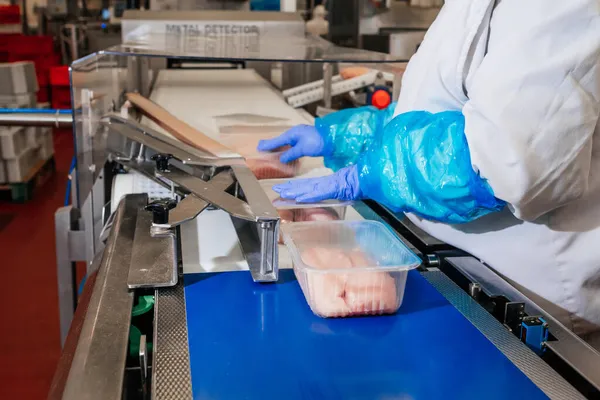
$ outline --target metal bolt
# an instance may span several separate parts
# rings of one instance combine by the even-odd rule
[[[470,283],[469,286],[469,294],[473,299],[478,300],[479,296],[481,292],[481,287],[479,283]]]

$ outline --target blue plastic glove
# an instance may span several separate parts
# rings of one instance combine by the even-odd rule
[[[331,175],[323,177],[297,180],[278,185],[273,186],[273,190],[279,194],[281,198],[288,199],[293,199],[300,203],[310,203],[333,199],[347,201],[361,199],[362,195],[359,184],[359,180],[357,167],[355,166],[346,167]]]
[[[272,151],[289,144],[291,148],[283,153],[280,158],[281,163],[288,163],[304,156],[311,156],[316,157],[324,155],[325,141],[314,126],[306,125],[296,125],[281,135],[272,139],[264,140],[260,141],[257,148],[260,151]]]

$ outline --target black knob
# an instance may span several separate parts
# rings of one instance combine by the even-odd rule
[[[151,159],[155,161],[157,170],[161,172],[168,172],[169,170],[168,165],[169,167],[169,160],[174,157],[170,154],[161,153],[157,153],[152,156]]]
[[[169,210],[176,206],[175,200],[169,199],[160,199],[152,202],[145,207],[145,210],[153,212],[153,224],[164,224],[168,223]]]

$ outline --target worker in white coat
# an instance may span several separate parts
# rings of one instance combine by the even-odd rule
[[[281,196],[301,201],[372,198],[398,212],[406,212],[411,221],[431,235],[473,254],[526,292],[568,327],[600,348],[599,336],[590,337],[600,329],[600,278],[600,3],[596,0],[549,1],[545,0],[447,0],[406,70],[395,113],[367,108],[344,110],[316,120],[315,126],[297,126],[277,138],[262,142],[258,149],[269,150],[286,144],[292,148],[282,155],[282,162],[305,156],[324,156],[326,164],[338,172],[330,176],[276,186]]]

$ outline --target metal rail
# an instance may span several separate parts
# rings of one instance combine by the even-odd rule
[[[128,290],[127,282],[137,215],[138,210],[147,204],[147,194],[127,195],[119,205],[113,226],[101,261],[93,291],[72,362],[62,398],[66,400],[120,400],[122,396],[133,299],[133,294]]]

